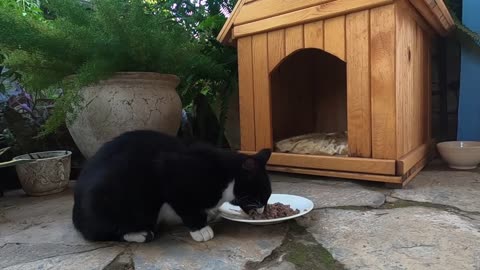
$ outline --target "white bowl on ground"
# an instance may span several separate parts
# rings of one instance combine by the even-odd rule
[[[437,144],[437,148],[443,160],[448,163],[449,167],[454,169],[465,170],[475,169],[480,162],[480,142],[476,141],[445,141]]]

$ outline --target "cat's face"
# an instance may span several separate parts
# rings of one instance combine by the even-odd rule
[[[272,193],[270,180],[266,170],[266,164],[272,152],[268,149],[264,149],[256,154],[248,157],[243,162],[240,172],[235,179],[234,193],[235,199],[232,203],[239,206],[245,213],[250,213],[252,210],[261,213],[266,205],[271,194]]]

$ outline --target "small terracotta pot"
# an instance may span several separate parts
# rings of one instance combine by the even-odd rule
[[[30,160],[30,162],[16,165],[16,170],[23,189],[28,195],[35,196],[40,196],[62,192],[68,185],[70,177],[71,163],[71,151],[46,151],[22,155],[14,158],[13,161]]]

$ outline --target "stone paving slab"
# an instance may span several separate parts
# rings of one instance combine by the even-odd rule
[[[350,206],[356,206],[379,207],[385,202],[385,196],[382,192],[370,190],[360,185],[349,181],[339,180],[309,180],[313,178],[303,176],[280,174],[271,174],[272,186],[273,193],[283,193],[303,196],[308,198],[314,202],[316,209],[320,208]]]
[[[102,248],[91,251],[71,254],[38,260],[26,263],[20,264],[5,268],[3,270],[35,270],[39,269],[46,270],[88,270],[99,270],[103,269],[111,263],[120,253],[125,249],[119,246]]]
[[[71,212],[73,201],[71,189],[60,194],[41,197],[27,197],[22,191],[8,192],[0,201],[0,268],[13,269],[102,269],[106,270],[129,269],[275,269],[279,270],[310,269],[480,269],[480,197],[479,170],[466,172],[436,169],[423,170],[412,183],[404,190],[391,190],[345,180],[318,178],[280,174],[272,174],[274,192],[300,195],[310,198],[315,204],[316,209],[308,215],[295,221],[269,226],[253,226],[223,220],[214,224],[215,239],[205,243],[194,242],[184,227],[171,228],[152,243],[144,244],[109,243],[93,243],[86,241],[75,231],[71,222]]]
[[[39,244],[25,244],[11,243],[9,244],[5,244],[0,250],[0,269],[3,269],[7,267],[41,260],[70,254],[81,253],[91,251],[100,247],[105,247],[109,244],[97,245],[99,246],[89,245],[76,245],[54,244],[45,243]]]
[[[74,229],[71,218],[71,213],[73,205],[73,199],[71,189],[62,193],[50,196],[34,197],[25,196],[20,190],[9,194],[8,201],[2,198],[0,202],[0,235],[0,244],[8,243],[43,244],[41,243],[56,244],[89,245],[98,246],[84,240],[78,232]]]
[[[300,223],[312,233],[316,240],[331,252],[334,258],[340,262],[348,269],[421,269],[450,270],[454,269],[473,270],[480,270],[480,226],[479,217],[470,218],[459,216],[443,210],[420,207],[408,207],[406,208],[371,210],[367,211],[332,209],[318,210],[308,217],[301,219]]]
[[[451,171],[427,170],[421,172],[406,188],[397,190],[391,193],[391,197],[407,200],[451,206],[466,211],[480,213],[480,172],[474,171]]]
[[[170,233],[151,243],[138,245],[133,250],[133,258],[136,269],[144,270],[157,269],[223,269],[227,270],[232,269],[241,269],[249,261],[261,261],[266,257],[276,248],[281,245],[286,232],[287,226],[284,224],[265,226],[256,226],[229,222],[225,222],[217,223],[212,226],[216,237],[210,241],[203,243],[198,243],[192,240],[188,232],[182,228],[175,233]]]

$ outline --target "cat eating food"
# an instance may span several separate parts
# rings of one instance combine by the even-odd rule
[[[248,155],[220,149],[201,143],[186,143],[175,137],[154,131],[140,130],[125,133],[104,144],[88,162],[82,171],[75,186],[72,221],[75,227],[88,241],[112,241],[147,242],[152,241],[157,223],[183,223],[190,231],[191,237],[196,241],[208,241],[215,236],[208,222],[224,202],[235,201],[246,214],[252,211],[262,212],[271,194],[271,184],[265,168],[271,154],[270,149],[264,149],[253,155]]]

